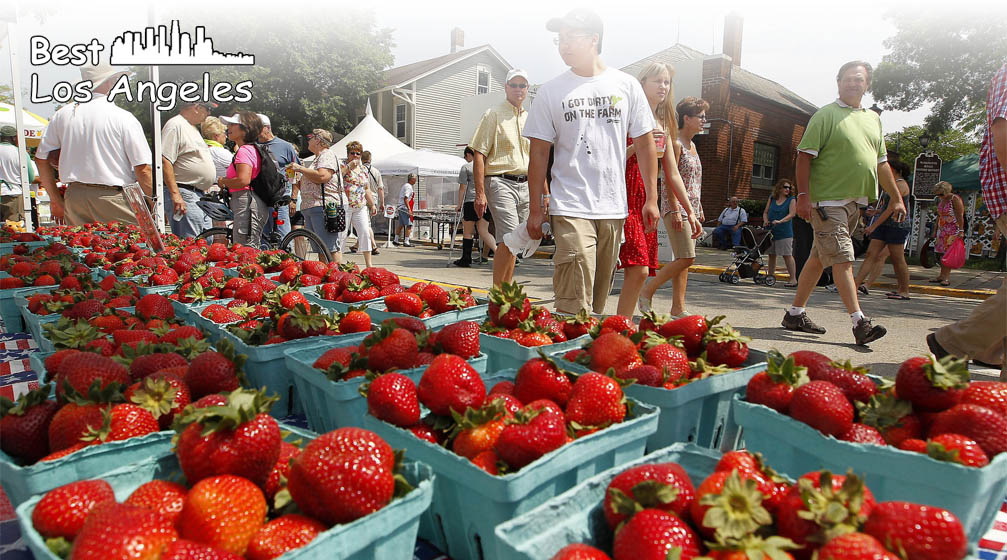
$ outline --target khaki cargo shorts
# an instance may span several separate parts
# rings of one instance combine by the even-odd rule
[[[554,271],[553,283],[555,295],[555,306],[558,311],[574,314],[583,309],[597,313],[603,313],[611,289],[623,235],[622,231],[624,219],[610,219],[596,220],[559,216],[551,216],[551,224],[555,240]]]
[[[814,239],[810,255],[818,257],[824,267],[854,261],[855,257],[851,234],[858,224],[860,217],[860,211],[856,202],[851,202],[841,206],[812,207],[811,218],[811,224],[814,231]],[[824,211],[825,219],[821,215]]]

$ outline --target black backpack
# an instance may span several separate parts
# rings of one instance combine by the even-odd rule
[[[260,164],[259,174],[250,181],[251,190],[268,206],[274,206],[285,196],[286,182],[285,172],[281,171],[270,150],[262,144],[252,143],[258,155]],[[232,158],[232,166],[234,163],[234,158]]]

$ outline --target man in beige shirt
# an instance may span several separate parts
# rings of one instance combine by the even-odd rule
[[[502,241],[504,235],[514,230],[527,220],[529,208],[527,171],[529,158],[529,140],[521,135],[528,115],[522,107],[530,85],[525,70],[514,69],[507,74],[505,82],[506,102],[490,109],[484,114],[469,145],[474,150],[473,171],[476,197],[474,205],[477,219],[482,216],[488,206],[493,216],[498,243],[495,252],[493,271],[493,282],[496,287],[512,280],[516,258]]]
[[[162,128],[162,159],[164,180],[165,200],[172,203],[165,206],[172,232],[179,237],[194,237],[204,230],[212,227],[212,221],[197,204],[201,195],[213,185],[216,177],[215,167],[209,149],[196,127],[209,115],[212,104],[192,103],[181,107],[179,114],[168,120]]]

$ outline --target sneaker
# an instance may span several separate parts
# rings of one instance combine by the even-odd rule
[[[862,284],[858,286],[857,291],[862,294],[866,296],[866,295],[870,295],[869,292],[868,288],[863,284]]]
[[[408,247],[412,247],[412,245],[407,238],[403,244],[403,246]]]
[[[373,256],[376,256],[380,254],[379,250],[375,247],[376,248],[373,248],[371,252]]]
[[[358,249],[354,247],[351,247],[349,250],[349,252],[353,254],[357,253]]]
[[[860,345],[865,345],[882,337],[888,332],[882,325],[873,325],[870,319],[863,317],[852,330],[857,344]]]
[[[838,293],[838,289],[836,285],[833,283],[826,285],[827,292],[828,291],[831,293]]]
[[[641,314],[647,313],[652,311],[652,300],[641,295],[638,299],[638,304],[639,310]]]
[[[458,259],[454,261],[453,262],[454,265],[459,267],[468,268],[471,266],[471,260]]]
[[[785,329],[816,334],[824,334],[827,330],[812,322],[805,312],[797,316],[793,316],[789,312],[785,312],[785,316],[781,324]]]
[[[393,241],[392,239],[392,245],[396,247],[397,247],[401,244],[400,243],[398,239],[394,239]]]
[[[691,316],[694,315],[687,310],[683,310],[683,312],[679,314],[671,314],[671,318],[672,320],[676,320]]]

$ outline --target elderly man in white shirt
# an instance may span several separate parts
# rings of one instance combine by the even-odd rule
[[[714,239],[720,241],[722,249],[727,249],[739,245],[741,238],[741,227],[749,220],[746,211],[738,205],[739,202],[737,197],[731,197],[728,207],[725,207],[718,218],[718,224],[713,233]],[[726,245],[726,234],[730,235],[731,241],[730,245]]]
[[[151,152],[140,123],[134,116],[110,102],[106,96],[116,82],[127,70],[106,65],[81,68],[82,79],[93,82],[93,99],[86,103],[72,103],[61,108],[49,123],[35,157],[42,185],[49,194],[51,211],[55,218],[64,217],[69,225],[80,225],[91,222],[110,222],[137,223],[136,217],[122,194],[122,186],[138,182],[145,194],[151,195]],[[47,158],[57,150],[61,180],[69,185],[64,199],[57,189],[53,168]]]

